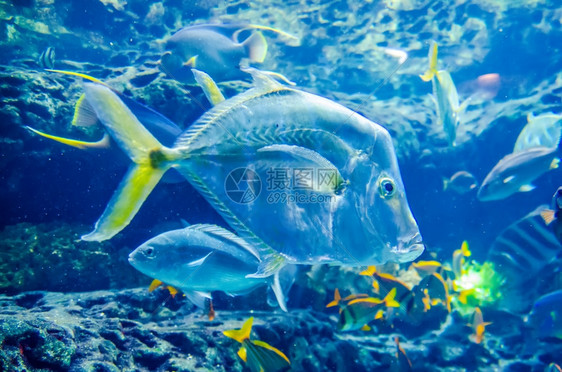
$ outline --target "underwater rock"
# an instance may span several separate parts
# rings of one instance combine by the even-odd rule
[[[118,250],[111,244],[92,244],[79,241],[78,229],[68,224],[54,223],[39,225],[34,225],[26,223],[15,225],[7,226],[0,233],[0,250],[2,257],[0,264],[0,290],[4,293],[14,293],[33,290],[64,291],[82,291],[120,287],[136,286],[143,282],[143,277],[125,261],[129,250]]]

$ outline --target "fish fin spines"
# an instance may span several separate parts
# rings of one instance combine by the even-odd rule
[[[240,343],[242,343],[245,341],[250,339],[250,336],[254,317],[249,317],[240,329],[230,330],[223,331],[223,334],[228,337],[233,339]]]
[[[540,215],[541,217],[544,221],[547,226],[551,224],[554,221],[555,217],[555,211],[553,210],[547,209],[542,211],[541,210]]]
[[[85,94],[82,94],[79,98],[75,106],[73,117],[71,124],[74,126],[88,127],[93,126],[99,123],[98,118],[94,110],[87,100]]]

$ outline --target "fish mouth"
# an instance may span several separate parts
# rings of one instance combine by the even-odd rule
[[[391,252],[396,256],[399,262],[409,262],[414,260],[422,254],[425,248],[422,240],[421,233],[417,232],[407,240],[398,242],[400,243],[397,246],[393,248]]]

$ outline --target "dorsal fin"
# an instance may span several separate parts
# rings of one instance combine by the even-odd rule
[[[221,227],[216,225],[206,224],[198,224],[187,227],[189,229],[201,231],[218,238],[222,240],[227,240],[239,246],[251,254],[259,260],[260,258],[259,253],[255,247],[242,238],[227,230]]]

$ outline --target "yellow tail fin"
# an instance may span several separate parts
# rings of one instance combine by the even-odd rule
[[[430,46],[429,53],[428,59],[429,57],[429,69],[422,75],[420,75],[420,78],[424,81],[430,81],[437,72],[437,62],[438,48],[437,43],[433,42]]]
[[[233,339],[242,344],[245,340],[249,340],[253,322],[254,317],[250,317],[243,325],[241,329],[229,330],[223,331],[223,334],[228,337]]]
[[[171,166],[170,150],[161,145],[147,129],[142,125],[131,111],[111,89],[104,85],[99,84],[85,83],[84,87],[86,98],[108,133],[121,149],[129,156],[133,163],[96,225],[94,231],[81,237],[85,241],[102,241],[111,238],[128,225],[145,200],[164,174]]]

